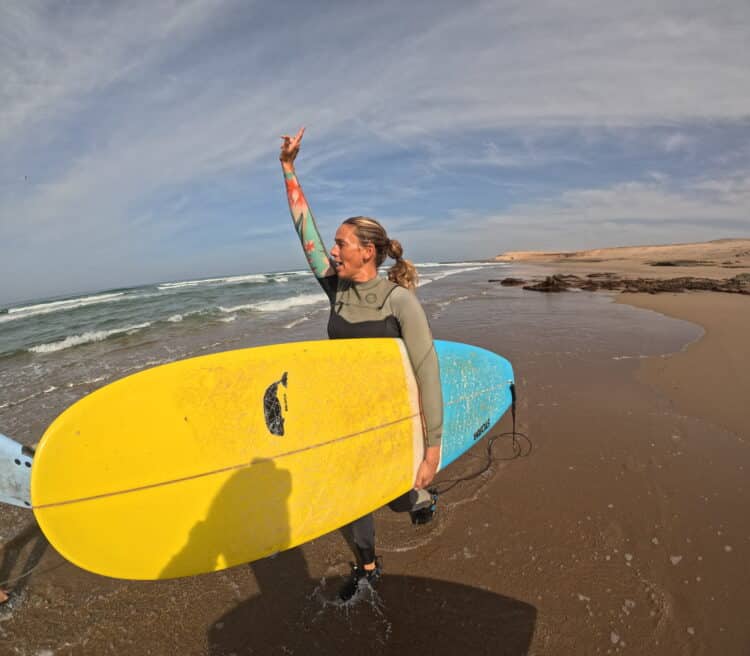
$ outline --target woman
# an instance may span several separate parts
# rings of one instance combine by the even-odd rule
[[[414,489],[390,503],[389,507],[398,512],[410,512],[414,521],[424,522],[431,518],[436,498],[425,489],[433,479],[440,461],[440,443],[442,431],[442,400],[437,359],[429,326],[423,310],[413,291],[416,286],[416,270],[410,261],[402,259],[403,249],[398,241],[389,239],[383,227],[376,220],[366,217],[353,217],[343,222],[336,232],[334,245],[329,255],[326,251],[316,225],[296,177],[294,165],[304,131],[302,127],[294,137],[284,136],[280,154],[291,214],[311,270],[330,299],[331,309],[328,325],[329,338],[399,337],[404,341],[419,387],[426,441],[424,458],[417,471]],[[350,579],[340,592],[341,599],[350,599],[354,594],[362,578],[374,583],[381,575],[380,563],[375,553],[374,519],[371,512],[352,523],[350,527],[359,562],[353,569]],[[388,256],[397,262],[388,272],[388,280],[378,277],[378,268]]]

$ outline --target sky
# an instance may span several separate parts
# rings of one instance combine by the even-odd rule
[[[279,136],[307,127],[296,171],[327,244],[344,217],[363,214],[379,218],[415,262],[488,258],[509,250],[573,250],[608,246],[686,242],[750,236],[750,6],[747,0],[521,1],[288,1],[283,3],[222,0],[102,2],[6,0],[0,4],[0,304],[170,280],[305,268],[305,262],[290,221],[278,159]]]

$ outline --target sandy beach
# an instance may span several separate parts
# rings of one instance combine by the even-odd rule
[[[0,547],[0,579],[11,598],[0,606],[0,654],[339,654],[398,654],[422,651],[433,654],[750,654],[749,604],[750,498],[746,399],[750,385],[750,294],[708,291],[650,294],[609,291],[542,293],[501,285],[476,272],[461,301],[430,310],[434,336],[472,343],[500,352],[514,363],[519,397],[516,429],[528,437],[509,438],[513,420],[508,413],[494,430],[493,459],[486,471],[487,439],[439,476],[441,498],[434,522],[414,528],[405,517],[381,509],[376,516],[378,538],[386,574],[374,594],[345,608],[331,601],[352,557],[345,536],[337,531],[271,559],[204,576],[157,582],[130,582],[99,577],[76,568],[47,546],[27,511],[3,508]],[[622,278],[729,278],[750,272],[750,240],[727,240],[705,244],[582,251],[574,254],[508,253],[499,256],[515,277],[536,282],[554,274],[579,276],[606,273]]]
[[[496,256],[497,261],[538,265],[555,273],[598,273],[610,271],[623,276],[664,278],[686,276],[714,278],[723,278],[750,271],[750,239],[722,239],[716,241],[697,243],[606,248],[568,252],[510,251]]]
[[[566,628],[548,636],[550,647],[539,653],[614,653],[626,647],[640,653],[679,654],[750,653],[750,632],[742,616],[750,597],[742,564],[750,549],[750,522],[744,509],[750,498],[747,482],[749,432],[745,399],[750,388],[750,348],[745,334],[750,320],[750,298],[743,294],[691,291],[680,293],[622,293],[615,301],[701,326],[703,334],[676,353],[640,359],[629,375],[611,377],[603,371],[588,382],[576,376],[569,394],[579,396],[578,408],[557,427],[570,426],[578,415],[581,434],[575,437],[576,448],[562,456],[574,472],[598,450],[600,463],[576,483],[590,492],[576,498],[562,485],[554,485],[554,495],[563,494],[560,511],[576,532],[598,522],[593,535],[581,530],[582,550],[576,550],[568,537],[567,556],[576,562],[577,577],[565,577],[551,590],[568,589],[569,599],[585,604],[594,626],[598,615],[590,606],[604,601],[584,591],[591,582],[591,568],[577,563],[587,555],[596,562],[603,551],[612,571],[625,564],[618,582],[603,588],[610,619],[620,616],[624,631],[612,628],[610,645],[574,642],[575,635],[593,635],[573,618],[582,614],[570,601],[567,620],[577,624],[567,645],[559,641]],[[571,253],[518,253],[501,255],[499,259],[533,266],[531,272],[548,275],[598,276],[607,271],[622,279],[698,277],[720,279],[750,272],[749,240],[724,240],[716,242],[658,247],[604,249]],[[629,578],[631,594],[640,587],[648,611],[633,597],[615,609]],[[541,425],[533,434],[548,433]]]

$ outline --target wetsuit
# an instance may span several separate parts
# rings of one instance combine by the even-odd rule
[[[327,332],[330,339],[355,338],[390,337],[403,339],[414,371],[419,390],[425,433],[426,446],[439,446],[442,433],[442,399],[437,358],[430,329],[423,309],[414,293],[387,280],[378,277],[366,282],[355,282],[338,278],[329,260],[313,218],[294,173],[286,172],[285,176],[290,210],[311,269],[328,296],[331,306]],[[371,513],[351,523],[353,537],[363,563],[372,563],[375,557],[374,544],[374,521]],[[412,490],[388,505],[397,512],[414,511],[431,503],[430,495],[424,491]]]

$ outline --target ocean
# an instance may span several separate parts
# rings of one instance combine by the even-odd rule
[[[16,304],[0,309],[0,431],[20,441],[35,442],[56,413],[93,390],[132,372],[176,360],[229,349],[309,339],[326,339],[328,301],[310,271],[298,270],[168,282]],[[450,305],[467,299],[473,294],[470,281],[486,283],[487,279],[505,275],[506,263],[462,262],[417,264],[420,280],[418,293],[432,322]]]

